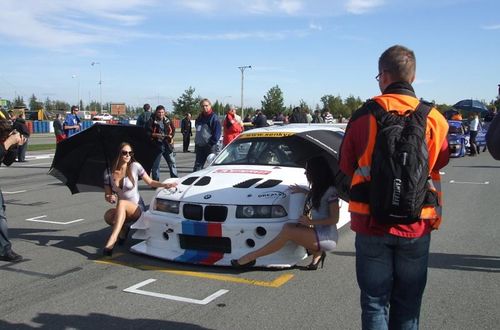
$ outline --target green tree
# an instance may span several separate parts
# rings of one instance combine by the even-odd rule
[[[29,101],[29,107],[31,111],[37,111],[41,109],[43,109],[43,103],[38,101],[35,95],[33,93]]]
[[[12,103],[13,103],[13,107],[26,107],[26,105],[24,101],[22,96],[17,96]]]
[[[355,97],[351,95],[345,99],[344,113],[342,114],[344,118],[350,118],[354,111],[358,109],[363,103],[363,102],[359,97]]]
[[[264,97],[264,101],[261,101],[262,109],[263,113],[269,118],[273,117],[280,112],[284,112],[285,108],[283,98],[283,94],[281,90],[278,85],[276,85],[270,89]]]
[[[179,117],[184,117],[186,113],[191,113],[193,118],[194,118],[199,114],[201,110],[199,105],[201,98],[199,95],[195,97],[194,94],[196,89],[190,86],[176,101],[173,101],[174,113]]]
[[[327,95],[323,95],[325,96],[321,97],[321,101],[323,104],[323,110],[326,110],[330,112],[334,118],[338,118],[338,117],[342,116],[342,114],[346,112],[344,104],[342,98],[339,96]]]

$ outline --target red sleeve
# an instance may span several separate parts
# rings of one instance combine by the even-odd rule
[[[433,168],[433,170],[438,170],[444,167],[448,164],[449,160],[449,148],[447,139],[446,138],[443,142],[443,143],[439,152],[438,157],[435,164]]]
[[[358,165],[358,161],[365,149],[367,144],[369,132],[369,115],[365,114],[349,122],[341,147],[339,164],[341,171],[347,175],[352,177]]]

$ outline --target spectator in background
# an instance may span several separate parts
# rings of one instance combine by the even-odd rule
[[[139,126],[147,128],[146,127],[146,125],[151,117],[152,113],[150,104],[147,103],[143,105],[143,113],[141,113],[137,119],[136,125]]]
[[[238,121],[235,116],[236,109],[232,105],[227,112],[226,116],[223,123],[223,146],[225,146],[231,142],[235,138],[243,131],[243,126]]]
[[[61,119],[61,115],[59,114],[60,113],[56,114],[55,120],[53,122],[54,133],[56,138],[56,143],[58,143],[65,139],[66,137],[63,127],[63,123]]]
[[[163,156],[169,168],[171,178],[177,178],[178,176],[176,165],[176,162],[174,150],[174,143],[175,127],[173,123],[166,114],[165,107],[162,105],[158,105],[153,116],[147,121],[146,128],[148,134],[152,140],[162,151],[156,158],[152,167],[152,176],[153,180],[160,181],[160,167],[161,157]]]
[[[477,113],[472,113],[469,118],[469,123],[470,145],[470,156],[475,156],[480,154],[480,151],[476,141],[477,136],[479,127],[479,118]]]
[[[263,113],[261,110],[257,110],[256,113],[256,114],[252,121],[253,125],[258,128],[259,127],[264,127],[268,126],[267,119],[267,118]]]
[[[23,113],[20,113],[12,125],[12,128],[16,130],[22,135],[24,139],[24,143],[23,144],[18,146],[17,151],[18,152],[17,157],[17,161],[20,162],[26,162],[26,161],[25,157],[27,148],[28,140],[30,136],[30,133],[25,121]]]
[[[312,123],[324,123],[324,120],[322,116],[321,115],[319,110],[315,110],[314,113],[313,117],[312,118]]]
[[[16,146],[21,146],[24,142],[24,137],[19,132],[13,131],[11,125],[8,120],[0,120],[0,162],[9,167],[13,162],[17,153]],[[7,220],[5,212],[5,205],[2,193],[0,189],[0,260],[11,262],[18,262],[22,260],[22,256],[16,253],[12,249],[12,245],[8,237],[8,231]]]
[[[306,117],[307,123],[311,123],[312,121],[312,115],[310,114],[310,110],[306,108],[305,110],[304,108],[304,112]]]
[[[278,112],[278,114],[274,117],[273,121],[282,122],[284,122],[284,118],[285,119],[283,114],[282,112]]]
[[[181,133],[183,137],[183,152],[189,152],[190,139],[192,135],[192,130],[191,115],[190,113],[186,113],[185,117],[182,119],[181,124]]]
[[[193,171],[194,172],[202,169],[209,154],[218,152],[218,143],[221,136],[221,124],[217,115],[213,110],[210,100],[206,99],[201,100],[200,104],[202,111],[197,118],[195,122],[195,127],[196,131],[195,138],[195,161]]]
[[[248,123],[252,122],[252,119],[249,113],[246,113],[248,114],[244,117],[243,121],[244,123]]]
[[[79,107],[74,105],[71,108],[71,112],[66,117],[63,124],[64,131],[66,135],[68,138],[80,131],[81,127],[81,121],[79,117],[78,116]]]
[[[307,118],[306,116],[300,107],[295,107],[292,111],[292,113],[289,117],[289,122],[290,124],[295,123],[308,123]]]
[[[333,124],[334,122],[333,116],[330,114],[328,110],[324,110],[323,115],[324,122],[328,124]]]

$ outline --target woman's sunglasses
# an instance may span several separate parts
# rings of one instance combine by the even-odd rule
[[[122,150],[121,153],[121,155],[126,156],[128,155],[132,157],[134,154],[134,152],[132,151],[128,151]]]

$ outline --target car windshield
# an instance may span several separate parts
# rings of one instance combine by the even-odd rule
[[[306,149],[299,146],[296,140],[285,138],[242,138],[234,141],[226,147],[214,161],[213,165],[226,165],[231,164],[254,165],[268,165],[292,167],[301,167],[301,161],[303,156],[301,150]]]
[[[449,128],[449,134],[464,134],[464,132],[462,128],[462,126],[460,126],[450,125]]]

